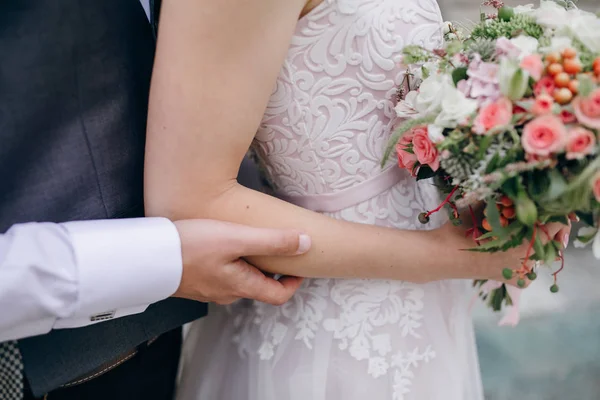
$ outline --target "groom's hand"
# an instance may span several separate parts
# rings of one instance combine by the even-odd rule
[[[213,302],[219,304],[229,304],[241,298],[248,298],[279,306],[289,300],[301,284],[302,279],[297,277],[284,277],[279,280],[272,279],[253,266],[244,261],[242,257],[255,256],[293,256],[305,253],[310,247],[310,240],[308,236],[292,231],[254,228],[225,222],[209,220],[185,220],[175,222],[182,243],[183,271],[181,284],[174,296],[205,302]]]

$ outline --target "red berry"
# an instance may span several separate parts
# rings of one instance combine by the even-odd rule
[[[551,64],[555,63],[559,63],[561,59],[561,55],[557,52],[553,52],[546,55],[546,61],[550,63]]]
[[[562,51],[562,56],[565,60],[565,61],[569,59],[574,59],[577,55],[577,53],[575,49],[571,48],[567,48]]]
[[[492,231],[492,228],[487,219],[483,219],[482,224],[483,229],[484,229],[489,232]]]
[[[513,202],[508,196],[504,195],[499,200],[499,202],[502,206],[507,207],[513,206],[514,203]]]
[[[502,216],[510,220],[514,218],[516,214],[515,208],[513,207],[507,207],[502,210]]]
[[[577,94],[579,89],[579,81],[574,79],[570,81],[568,87],[570,91],[574,94]]]
[[[551,63],[547,68],[548,73],[553,76],[563,72],[564,70],[563,66],[561,64],[557,63]]]
[[[556,74],[554,78],[554,81],[557,87],[562,88],[566,88],[569,84],[571,79],[569,75],[565,72],[561,72],[561,73]]]
[[[578,59],[574,58],[569,58],[565,60],[563,64],[565,72],[572,75],[575,75],[581,72],[583,67],[581,63]]]
[[[560,88],[555,91],[553,96],[556,102],[562,105],[569,103],[571,101],[573,97],[573,93],[567,88]]]

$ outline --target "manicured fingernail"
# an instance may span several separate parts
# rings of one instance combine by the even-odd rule
[[[306,253],[310,248],[311,246],[311,240],[309,236],[305,234],[301,234],[299,237],[299,244],[298,248],[297,255]]]
[[[569,243],[569,234],[565,234],[563,240],[563,248],[565,248],[566,249]]]

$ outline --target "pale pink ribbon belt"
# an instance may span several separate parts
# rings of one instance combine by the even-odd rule
[[[378,175],[368,179],[352,187],[332,193],[308,195],[277,195],[283,200],[301,207],[307,209],[318,212],[336,212],[356,205],[375,197],[394,186],[406,176],[404,171],[396,167],[392,167]]]

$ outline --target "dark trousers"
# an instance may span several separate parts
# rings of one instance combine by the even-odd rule
[[[97,399],[108,400],[172,400],[174,394],[182,341],[181,327],[162,335],[149,346],[145,345],[140,346],[139,351],[136,355],[116,368],[85,383],[67,388],[58,389],[47,394],[46,400],[93,400]],[[31,400],[35,399],[25,384],[25,400]]]

